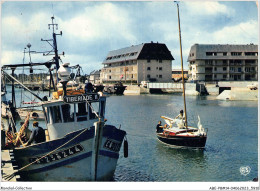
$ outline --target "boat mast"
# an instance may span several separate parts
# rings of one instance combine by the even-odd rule
[[[57,85],[58,83],[58,79],[57,72],[59,68],[59,60],[60,58],[58,52],[56,36],[58,35],[62,35],[62,31],[60,31],[60,34],[56,34],[55,31],[55,26],[57,31],[58,29],[58,24],[54,24],[54,18],[55,20],[54,16],[51,17],[52,21],[52,24],[48,24],[49,30],[52,25],[52,33],[53,39],[47,40],[40,39],[42,40],[40,41],[45,41],[52,46],[53,50],[43,53],[43,56],[54,55],[53,59],[54,59],[56,67],[56,71]],[[52,41],[53,44],[50,44],[49,41]],[[64,52],[61,54],[64,55]],[[54,54],[50,54],[52,53],[54,52]]]
[[[180,21],[179,10],[179,6],[178,2],[176,2],[177,6],[178,18],[179,36],[180,49],[181,61],[182,77],[183,92],[184,104],[184,109],[185,119],[185,123],[186,129],[188,128],[187,117],[186,105],[185,90],[184,74],[183,69],[183,63],[182,48],[181,36]]]

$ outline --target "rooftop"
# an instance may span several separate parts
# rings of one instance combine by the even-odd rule
[[[138,45],[132,45],[132,46],[116,50],[110,51],[107,56],[103,63],[104,64],[116,62],[122,62],[126,60],[146,59],[149,59],[174,60],[174,59],[170,52],[165,44],[160,43],[156,43],[150,42],[152,43],[145,43]]]

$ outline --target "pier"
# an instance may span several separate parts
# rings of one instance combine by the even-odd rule
[[[4,177],[5,176],[10,175],[16,172],[18,168],[15,164],[15,161],[13,155],[12,150],[1,150],[1,175],[2,179],[1,180],[2,182],[9,181],[14,182],[19,181],[20,177],[21,176],[17,175],[13,177],[9,180],[5,180]]]

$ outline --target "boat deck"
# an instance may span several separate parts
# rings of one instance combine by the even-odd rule
[[[18,175],[15,176],[9,180],[5,180],[4,177],[4,176],[9,175],[17,171],[18,167],[13,164],[15,163],[13,155],[12,150],[1,150],[1,175],[2,179],[1,180],[2,182],[7,181],[15,182],[19,180],[20,178],[20,176]]]

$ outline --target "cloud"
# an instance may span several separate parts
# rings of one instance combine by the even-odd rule
[[[1,65],[9,64],[14,63],[18,63],[18,61],[20,61],[19,63],[23,62],[22,61],[22,58],[20,58],[20,60],[13,56],[14,54],[19,55],[23,56],[22,55],[22,53],[18,51],[3,51],[1,57]]]
[[[240,23],[237,25],[231,26],[227,26],[220,30],[213,33],[212,35],[215,42],[222,43],[237,43],[241,44],[258,43],[258,22],[254,20],[251,20],[247,22]]]
[[[187,10],[188,10],[197,15],[214,15],[221,14],[230,15],[234,13],[234,11],[231,7],[227,7],[227,6],[215,1],[199,1],[193,2],[189,1],[185,1],[186,7],[187,5]]]
[[[176,5],[172,2],[55,2],[53,7],[55,11],[55,23],[59,24],[59,30],[63,30],[63,35],[57,38],[59,52],[65,51],[64,62],[71,62],[71,64],[79,64],[89,72],[102,67],[101,63],[109,51],[152,41],[166,44],[176,60],[173,61],[173,65],[180,66],[179,40]],[[241,10],[246,6],[250,7],[247,2],[232,2],[228,3],[212,1],[203,2],[203,1],[192,2],[185,1],[180,4],[180,9],[182,36],[184,64],[190,48],[195,43],[205,44],[212,43],[216,44],[239,43],[239,44],[258,43],[258,25],[256,15],[254,9],[251,14],[244,14],[241,20]],[[31,50],[42,51],[52,49],[46,42],[41,42],[40,39],[52,39],[51,30],[48,30],[48,25],[51,21],[52,11],[48,11],[52,4],[51,2],[41,4],[28,2],[25,3],[21,2],[19,7],[13,2],[8,2],[3,6],[2,23],[2,56],[1,60],[6,64],[17,63],[22,63],[23,49],[29,41],[32,45]],[[42,55],[32,55],[33,62],[50,60],[52,56],[46,57],[42,57]]]
[[[2,49],[4,50],[8,50],[19,49],[23,51],[23,49],[28,43],[32,43],[32,48],[35,48],[40,43],[40,39],[41,37],[45,38],[49,32],[48,30],[43,30],[42,30],[44,26],[47,29],[47,25],[49,21],[50,16],[44,13],[40,12],[36,14],[34,14],[30,19],[22,20],[25,18],[14,16],[9,16],[2,18],[2,46],[3,44]]]
[[[79,38],[85,41],[93,41],[102,39],[106,38],[112,40],[117,38],[121,38],[121,40],[125,40],[130,42],[136,40],[135,36],[131,32],[131,17],[127,13],[129,12],[125,8],[118,6],[120,5],[115,5],[111,3],[102,3],[104,4],[99,4],[95,6],[86,6],[85,11],[79,14],[67,21],[61,21],[61,25],[66,31],[68,33],[73,37]]]

